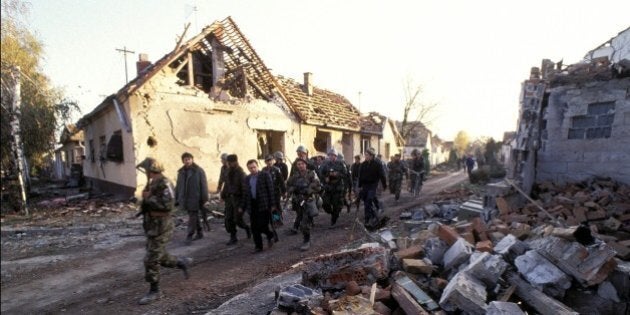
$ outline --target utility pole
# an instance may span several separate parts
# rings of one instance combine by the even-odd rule
[[[120,49],[116,48],[115,50],[123,53],[124,57],[125,72],[126,84],[128,83],[128,74],[127,59],[127,55],[128,53],[135,54],[135,52],[126,49],[126,46],[124,46],[123,49]]]
[[[15,155],[17,162],[17,175],[20,188],[21,206],[27,216],[29,214],[27,203],[26,185],[28,176],[25,165],[24,154],[22,147],[20,132],[20,123],[21,111],[20,107],[21,103],[20,66],[11,67],[11,73],[14,84],[12,102],[11,126],[13,138],[13,152]]]

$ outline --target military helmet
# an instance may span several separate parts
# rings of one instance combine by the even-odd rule
[[[337,151],[333,148],[329,149],[331,150],[328,150],[327,154],[330,155],[335,155],[335,156],[337,155]]]
[[[302,145],[299,145],[296,150],[296,152],[308,153],[308,149],[306,149],[306,147]]]
[[[227,159],[228,153],[222,153],[220,156],[221,160],[222,160],[226,161]]]
[[[148,170],[151,172],[157,173],[161,173],[165,170],[164,169],[163,165],[159,162],[155,160],[154,160],[152,164],[150,165]]]
[[[282,152],[280,151],[278,151],[274,153],[274,157],[277,159],[284,159],[284,156]]]
[[[344,155],[342,153],[338,153],[337,155],[338,159],[343,160],[344,160]]]

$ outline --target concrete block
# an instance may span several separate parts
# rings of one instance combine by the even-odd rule
[[[456,311],[458,309],[470,314],[485,314],[488,305],[486,303],[486,289],[482,282],[476,279],[465,272],[458,272],[449,282],[442,294],[439,303],[442,308],[447,311]]]
[[[446,242],[436,237],[426,239],[424,246],[423,246],[426,257],[434,264],[442,264],[444,255],[448,248],[448,246]]]
[[[617,289],[613,286],[611,282],[605,281],[601,283],[600,283],[598,287],[597,294],[601,297],[616,302],[620,302],[620,299],[617,293]]]
[[[487,214],[487,210],[484,208],[482,200],[472,199],[466,202],[465,202],[460,206],[457,217],[459,221],[463,221],[470,220],[476,217],[485,217]]]
[[[431,264],[426,262],[426,261],[418,259],[403,259],[403,266],[404,270],[410,273],[417,274],[431,274],[435,269],[435,267]]]
[[[323,297],[321,292],[304,286],[300,284],[296,284],[289,286],[285,287],[280,290],[277,302],[277,306],[292,309],[297,309],[304,306],[309,305],[319,305]]]
[[[508,263],[503,260],[500,255],[493,255],[483,252],[485,253],[476,254],[472,255],[469,265],[462,269],[469,274],[482,281],[487,287],[495,287],[499,279],[508,267]]]
[[[630,261],[618,261],[618,265],[610,275],[608,279],[615,288],[621,300],[625,302],[630,302]]]
[[[517,239],[514,235],[508,234],[499,241],[494,247],[495,253],[502,255],[508,262],[513,262],[515,258],[525,253],[529,248],[527,244]]]
[[[610,246],[605,243],[597,243],[586,247],[577,242],[571,242],[554,236],[551,236],[531,241],[530,246],[566,273],[574,277],[580,283],[584,286],[589,286],[602,283],[615,268],[616,264],[614,257],[616,253]]]
[[[517,257],[514,262],[519,271],[530,284],[547,294],[551,296],[560,298],[564,296],[565,290],[571,287],[571,279],[562,271],[535,250],[531,250],[522,255]]]
[[[486,315],[525,315],[525,314],[516,303],[495,301],[491,301],[488,306]]]
[[[469,258],[472,253],[472,245],[462,238],[459,238],[446,252],[444,255],[444,259],[443,264],[446,270],[456,267],[465,262]]]

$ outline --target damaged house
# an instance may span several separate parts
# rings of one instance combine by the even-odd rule
[[[371,147],[375,149],[377,154],[381,154],[383,161],[388,162],[395,153],[402,153],[402,149],[404,145],[404,141],[397,128],[395,121],[387,117],[376,112],[371,112],[360,117],[361,129],[361,149],[360,153],[364,153],[367,148]]]
[[[532,68],[530,78],[523,83],[520,101],[520,111],[517,133],[510,157],[511,162],[508,168],[508,176],[518,179],[525,191],[529,193],[534,182],[548,180],[560,183],[585,180],[594,176],[609,177],[619,182],[630,183],[630,27],[587,54],[582,62],[567,66],[556,64],[547,59],[543,60],[541,68]]]
[[[85,131],[86,159],[84,163],[84,174],[94,189],[130,196],[142,190],[146,180],[144,175],[136,171],[135,166],[147,156],[154,157],[164,164],[167,176],[174,179],[181,164],[180,156],[184,152],[193,153],[196,162],[206,170],[210,190],[215,190],[219,177],[221,153],[236,153],[242,165],[251,158],[262,160],[268,154],[278,151],[285,152],[287,160],[294,160],[296,146],[303,144],[312,152],[319,151],[324,152],[333,147],[349,157],[358,152],[361,141],[358,110],[343,96],[315,87],[310,73],[305,74],[303,83],[273,75],[230,17],[206,27],[200,34],[176,46],[174,50],[154,63],[149,62],[147,56],[142,53],[137,64],[138,75],[115,94],[111,95],[78,122],[78,127]]]
[[[53,178],[58,179],[66,179],[70,177],[72,172],[72,168],[80,167],[84,153],[85,147],[83,131],[78,129],[74,124],[67,124],[62,131],[59,142],[60,146],[55,151],[54,162],[52,170]]]

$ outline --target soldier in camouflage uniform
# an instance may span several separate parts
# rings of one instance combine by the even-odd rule
[[[321,189],[320,181],[314,171],[307,169],[308,162],[302,158],[298,158],[295,162],[296,170],[288,180],[287,185],[287,193],[292,196],[292,206],[295,211],[297,216],[301,220],[299,227],[303,235],[303,243],[299,250],[305,251],[309,249],[310,245],[311,228],[313,223],[313,217],[317,215],[317,207],[315,203],[315,198],[314,194],[318,193]]]
[[[395,195],[395,200],[398,201],[400,196],[403,177],[408,178],[408,171],[406,165],[401,160],[400,154],[395,154],[391,161],[389,162],[387,166],[389,174],[388,174],[390,193]]]
[[[139,302],[139,304],[147,304],[152,302],[161,298],[161,294],[159,288],[160,270],[160,266],[171,268],[178,268],[182,270],[187,280],[188,276],[188,266],[191,262],[191,258],[177,258],[171,255],[166,251],[165,246],[172,236],[174,227],[171,214],[174,208],[174,196],[173,187],[170,181],[161,174],[164,170],[161,164],[151,158],[147,158],[136,167],[139,168],[144,168],[147,174],[149,182],[142,193],[143,200],[141,205],[143,217],[143,227],[147,238],[146,249],[147,251],[144,260],[146,281],[150,283],[150,290]]]
[[[323,207],[325,211],[331,215],[331,225],[334,226],[339,216],[341,210],[344,205],[345,193],[349,180],[349,175],[344,161],[337,160],[338,155],[334,148],[328,151],[328,156],[329,160],[321,167],[321,174],[324,187],[323,200]]]

